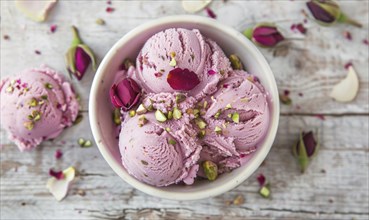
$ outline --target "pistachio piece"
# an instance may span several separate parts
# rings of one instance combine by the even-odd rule
[[[154,109],[153,104],[150,104],[147,108],[146,106],[147,111],[153,111]]]
[[[174,139],[170,139],[169,138],[168,143],[172,145],[176,145],[176,141]]]
[[[214,129],[214,130],[217,134],[221,134],[222,132],[222,128],[218,126],[217,125]]]
[[[195,116],[196,117],[199,115],[200,111],[199,109],[195,109],[194,108],[193,113]]]
[[[147,120],[145,116],[141,116],[138,120],[138,126],[141,127],[147,123]]]
[[[28,105],[29,103],[29,106],[34,107],[35,107],[39,104],[38,103],[37,99],[33,98],[29,101]]]
[[[121,124],[120,113],[120,112],[119,108],[115,108],[112,115],[113,120],[116,125],[120,125]]]
[[[27,122],[23,122],[25,123],[23,124],[26,129],[31,130],[33,129],[34,125],[35,124],[31,121],[25,121]]]
[[[171,111],[169,111],[167,115],[167,117],[169,120],[173,119],[173,112]]]
[[[270,190],[268,185],[264,185],[266,186],[263,186],[260,188],[259,193],[262,197],[267,198],[271,197],[270,196]]]
[[[200,130],[197,135],[198,138],[200,139],[204,138],[205,134],[206,136],[206,131],[204,130]]]
[[[48,96],[46,95],[42,95],[41,98],[43,100],[47,100],[48,98]]]
[[[134,117],[136,115],[136,111],[134,110],[130,110],[129,112],[129,116],[132,117]]]
[[[195,121],[196,125],[201,129],[205,129],[207,125],[206,122],[205,122],[200,118],[196,118]]]
[[[81,138],[78,139],[78,144],[82,147],[85,143],[86,142],[85,139]]]
[[[44,85],[46,89],[52,89],[53,88],[52,84],[48,83],[45,83]]]
[[[215,119],[219,118],[219,117],[221,113],[220,109],[214,116],[214,118],[217,118]]]
[[[33,113],[31,113],[33,117],[33,120],[36,121],[40,120],[41,118],[41,113],[39,111],[35,110],[33,111],[31,112]]]
[[[85,143],[80,147],[87,148],[92,146],[92,142],[90,140],[86,140]]]
[[[208,102],[206,101],[204,101],[203,106],[204,110],[205,109],[207,108]]]
[[[175,67],[177,65],[176,61],[174,57],[173,56],[169,64],[170,66]]]
[[[175,98],[176,103],[179,103],[183,102],[186,98],[186,96],[182,94],[177,94]]]
[[[232,107],[232,105],[231,104],[227,104],[225,108],[226,109],[231,109]]]
[[[182,112],[176,107],[174,107],[173,112],[173,117],[175,120],[179,120],[182,116]]]
[[[231,55],[230,55],[229,59],[231,63],[232,68],[236,70],[242,70],[243,68],[242,62],[241,61],[237,55],[233,54]]]
[[[99,18],[97,19],[96,19],[95,23],[99,25],[104,25],[105,23],[105,21],[103,19]]]
[[[136,112],[139,116],[140,115],[147,113],[147,109],[145,108],[143,104],[140,104],[137,109]]]
[[[247,102],[245,103],[249,102],[249,99],[246,97],[239,100],[242,102]]]
[[[233,112],[232,118],[233,122],[238,123],[239,123],[239,115],[236,111],[234,114]]]
[[[211,161],[204,161],[202,165],[203,169],[205,174],[208,179],[208,180],[212,181],[216,179],[218,175],[218,168],[216,164]]]
[[[157,121],[161,122],[165,122],[167,119],[167,118],[164,113],[159,110],[158,109],[155,113],[155,117]]]
[[[168,132],[170,132],[172,130],[168,127],[167,127],[164,129]]]

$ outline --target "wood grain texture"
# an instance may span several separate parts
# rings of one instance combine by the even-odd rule
[[[369,219],[369,201],[368,186],[369,148],[368,137],[369,109],[368,96],[369,92],[368,47],[361,42],[368,37],[368,1],[341,1],[342,8],[365,25],[362,29],[341,25],[325,29],[308,20],[306,26],[308,30],[306,36],[290,31],[290,25],[305,20],[301,10],[306,8],[303,1],[214,1],[210,7],[216,12],[219,21],[234,27],[240,31],[257,21],[276,21],[285,31],[287,36],[293,40],[275,49],[261,49],[273,69],[280,91],[290,90],[294,105],[282,106],[280,124],[275,143],[263,166],[258,169],[254,175],[235,189],[218,197],[192,202],[182,202],[160,199],[145,195],[122,181],[106,163],[95,146],[91,148],[80,148],[77,143],[79,137],[93,140],[89,125],[87,108],[89,91],[94,74],[90,71],[80,83],[73,79],[73,84],[82,97],[84,119],[81,123],[68,129],[54,141],[47,141],[32,152],[20,153],[8,139],[4,130],[0,130],[1,146],[0,161],[1,165],[0,184],[0,219],[218,219]],[[15,8],[13,1],[1,1],[1,35],[9,35],[10,40],[1,39],[1,79],[26,68],[46,63],[64,73],[64,54],[69,46],[71,34],[69,29],[71,24],[78,26],[84,41],[93,49],[100,60],[117,40],[134,27],[157,17],[185,13],[177,1],[140,2],[136,1],[113,1],[114,13],[105,13],[106,1],[60,1],[45,23],[37,24],[24,18]],[[301,174],[290,152],[291,145],[295,143],[298,134],[301,129],[317,129],[322,149],[305,174]],[[347,104],[336,103],[327,96],[333,85],[345,76],[344,64],[351,60],[360,77],[360,90],[356,100]],[[49,168],[64,169],[71,165],[75,166],[80,173],[65,200],[58,202],[50,195],[45,187]],[[263,172],[272,185],[272,199],[264,199],[259,195],[256,176]],[[244,195],[246,202],[240,206],[227,205],[238,195]],[[61,149],[64,154],[61,160],[54,160],[55,149]],[[342,36],[343,31],[351,31],[354,40],[349,41]],[[99,17],[106,21],[106,26],[99,26],[94,22]],[[58,24],[57,32],[50,34],[49,28],[51,24]],[[319,113],[325,114],[326,120],[321,120],[314,116]],[[42,55],[35,55],[34,50],[40,50]],[[85,196],[79,195],[83,189]]]

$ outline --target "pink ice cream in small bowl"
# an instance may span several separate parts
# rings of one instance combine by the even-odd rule
[[[212,19],[187,15],[162,18],[137,27],[120,39],[106,55],[99,68],[93,82],[90,98],[90,121],[94,137],[102,155],[115,172],[130,185],[148,194],[163,198],[179,200],[188,200],[201,199],[218,195],[234,188],[248,178],[260,165],[267,155],[273,143],[277,131],[279,116],[279,102],[276,84],[273,74],[268,64],[256,47],[239,32]],[[230,54],[237,54],[244,66],[244,70],[238,69],[232,66],[229,58]],[[118,108],[118,120],[112,120],[111,116],[114,108]],[[125,66],[122,71],[122,63],[129,58],[132,62],[124,62]]]

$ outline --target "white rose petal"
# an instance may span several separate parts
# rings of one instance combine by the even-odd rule
[[[185,11],[190,13],[194,13],[199,11],[206,7],[212,0],[182,0],[182,6]]]
[[[69,187],[72,181],[74,180],[75,176],[75,169],[74,167],[70,167],[63,171],[64,177],[64,179],[61,179],[59,180],[54,177],[52,177],[49,179],[48,179],[46,187],[47,187],[50,192],[56,199],[56,200],[61,201],[67,195]]]
[[[16,0],[15,2],[16,8],[20,11],[25,15],[31,19],[38,22],[42,22],[45,21],[47,16],[49,12],[57,2],[57,0]]]
[[[334,86],[330,94],[330,97],[334,98],[336,101],[341,102],[348,102],[353,100],[356,96],[358,92],[359,88],[359,82],[357,74],[352,66],[348,66],[348,73],[345,79],[344,79]]]

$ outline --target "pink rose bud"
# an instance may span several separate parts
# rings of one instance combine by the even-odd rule
[[[70,74],[72,74],[77,77],[78,81],[82,79],[87,69],[91,62],[92,62],[92,67],[95,72],[96,68],[96,61],[94,55],[92,51],[87,45],[83,44],[83,43],[78,33],[78,31],[76,27],[72,26],[72,29],[74,37],[71,46],[67,52],[66,57],[67,69]]]
[[[117,108],[121,108],[125,111],[127,111],[137,104],[141,96],[141,89],[138,85],[133,79],[129,78],[125,78],[118,83],[113,85],[110,90],[110,98],[113,105]]]
[[[285,39],[281,33],[279,31],[275,25],[268,23],[263,23],[257,25],[253,28],[246,29],[243,33],[246,37],[253,41],[253,42],[259,46],[264,47],[273,47],[277,45],[277,44]]]
[[[356,21],[351,19],[346,15],[342,12],[339,6],[335,1],[329,0],[312,0],[306,3],[308,8],[313,16],[317,22],[318,23],[324,26],[329,26],[334,24],[338,22],[339,23],[347,23],[353,25],[357,27],[362,27],[362,25]]]
[[[300,166],[301,170],[301,172],[305,172],[306,169],[311,160],[317,153],[319,148],[319,144],[316,140],[312,131],[310,131],[306,133],[301,131],[300,135],[299,140],[295,146],[294,144],[292,151],[294,156],[297,160]]]

